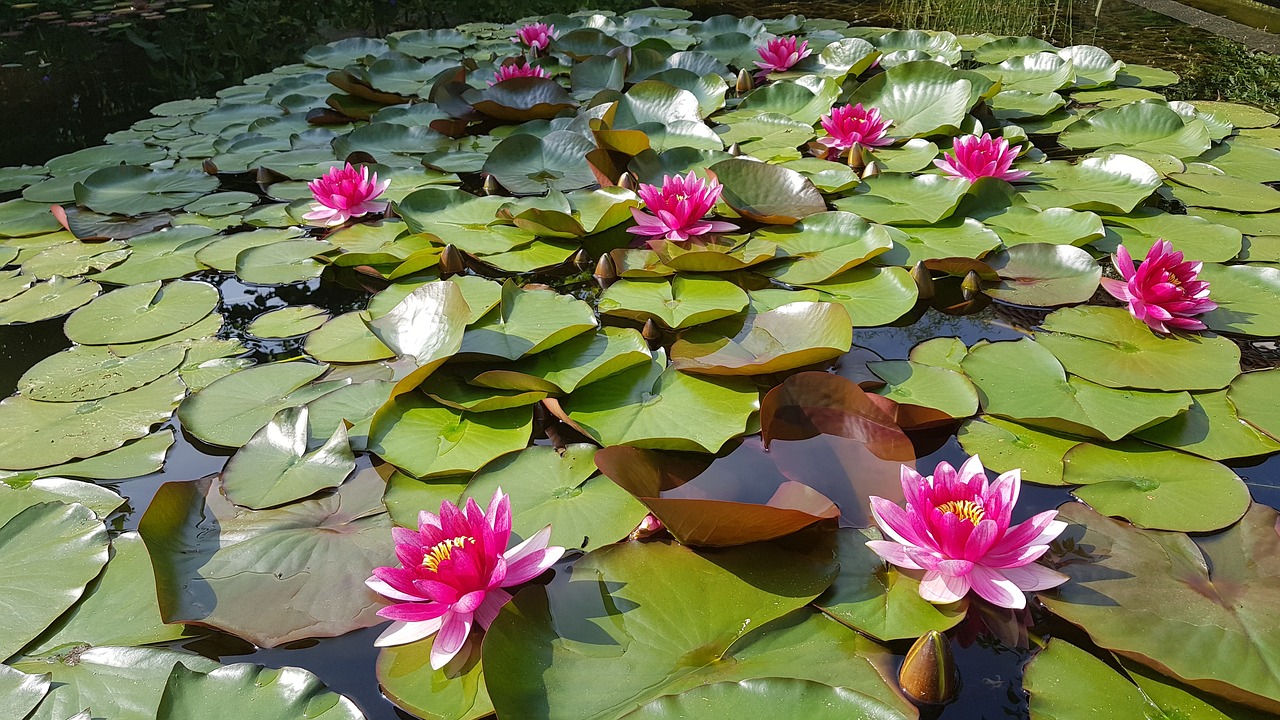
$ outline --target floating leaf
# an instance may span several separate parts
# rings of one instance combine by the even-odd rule
[[[642,323],[651,318],[672,329],[685,328],[736,314],[746,309],[748,302],[747,294],[735,285],[712,276],[696,275],[678,275],[672,280],[621,280],[608,287],[596,305],[601,314],[623,317]]]
[[[1063,459],[1068,451],[1084,440],[1051,433],[992,416],[984,415],[965,422],[958,431],[957,438],[965,452],[982,457],[984,466],[991,470],[1001,473],[1020,468],[1022,480],[1045,485],[1065,485]]]
[[[847,352],[853,343],[849,314],[839,304],[820,302],[798,302],[787,304],[765,312],[748,316],[740,331],[732,337],[724,337],[714,330],[694,331],[685,334],[671,347],[672,367],[687,372],[716,375],[752,375],[780,372],[828,360]]]
[[[216,381],[188,398],[178,410],[178,417],[186,431],[206,443],[228,447],[241,447],[281,409],[305,404],[344,383],[309,384],[327,370],[326,366],[302,362],[287,362],[263,365],[240,371]]]
[[[319,328],[329,319],[329,313],[313,305],[289,306],[265,312],[254,319],[246,329],[249,334],[261,338],[288,338],[307,334]]]
[[[104,294],[72,313],[65,323],[66,336],[80,344],[97,345],[132,343],[155,339],[182,331],[208,316],[220,300],[217,288],[207,283],[180,280],[163,285],[158,281],[133,285]]]
[[[283,409],[254,435],[228,462],[222,473],[223,493],[235,504],[256,510],[282,505],[340,485],[357,465],[348,441],[346,427],[340,424],[320,447],[308,453],[308,407],[302,406]]]
[[[827,209],[825,200],[809,180],[795,171],[779,166],[750,160],[735,158],[716,163],[707,170],[724,186],[723,201],[741,215],[760,222],[775,224],[789,224]]]
[[[1192,394],[1193,404],[1185,413],[1135,434],[1140,438],[1156,444],[1181,450],[1215,460],[1222,460],[1263,455],[1280,451],[1280,443],[1241,421],[1235,406],[1229,398],[1227,389],[1222,391]],[[1231,392],[1235,392],[1236,383],[1233,382]]]
[[[824,281],[890,249],[892,245],[891,237],[883,227],[872,225],[851,213],[836,211],[813,214],[790,227],[773,229],[767,228],[757,232],[753,237],[775,243],[790,261],[764,270],[765,274],[787,284],[806,284]]]
[[[497,368],[480,373],[470,382],[485,387],[515,390],[538,390],[550,394],[570,393],[578,387],[602,380],[636,365],[649,362],[652,356],[646,342],[638,331],[628,328],[602,327],[595,333],[584,333],[542,352],[504,368]]]
[[[375,417],[369,435],[369,450],[413,476],[421,478],[474,472],[498,456],[523,448],[528,444],[532,429],[532,412],[528,406],[485,412],[466,412],[440,404],[420,393],[413,392],[394,396]]]
[[[865,82],[851,96],[850,101],[879,109],[886,118],[892,121],[892,132],[896,137],[921,137],[935,134],[956,132],[974,101],[972,82],[945,65],[930,61],[912,61],[895,66]]]
[[[55,277],[50,280],[32,285],[0,303],[0,325],[37,322],[62,316],[86,304],[96,297],[102,288],[99,284],[78,278],[71,279]]]
[[[1212,330],[1254,336],[1280,336],[1280,318],[1275,311],[1275,299],[1280,293],[1280,266],[1267,264],[1231,265],[1206,264],[1201,270],[1200,279],[1210,282],[1212,297],[1219,307],[1199,318]]]
[[[0,530],[0,602],[9,609],[0,619],[0,655],[8,658],[41,633],[81,597],[87,584],[96,577],[108,560],[108,539],[105,526],[90,509],[82,505],[51,502],[29,507],[10,519]]]
[[[167,682],[156,715],[157,720],[211,720],[232,715],[260,718],[264,720],[289,720],[303,716],[320,720],[364,720],[364,716],[352,701],[327,689],[317,677],[304,669],[293,667],[274,669],[246,663],[240,663],[218,668],[205,673],[176,664]]]
[[[333,492],[276,509],[258,511],[239,508],[223,497],[214,478],[162,484],[138,526],[154,563],[161,613],[166,622],[207,625],[239,636],[267,648],[303,638],[334,636],[379,623],[377,597],[363,582],[372,567],[394,563],[392,545],[387,541],[391,525],[381,501],[384,482],[372,470],[358,473]]]
[[[1212,461],[1178,452],[1153,448],[1137,442],[1128,441],[1112,446],[1102,446],[1084,443],[1068,451],[1064,459],[1063,483],[1082,486],[1072,493],[1104,514],[1125,518],[1139,527],[1190,532],[1204,532],[1220,529],[1238,520],[1249,506],[1250,496],[1243,482],[1228,468]],[[1206,497],[1215,498],[1213,503],[1203,502]]]
[[[867,178],[854,194],[834,202],[837,208],[859,215],[873,222],[889,224],[934,224],[951,215],[970,187],[968,183],[938,175],[915,176],[901,173],[890,173]]]
[[[121,165],[97,170],[75,186],[75,199],[77,203],[97,212],[111,214],[135,215],[180,207],[194,201],[216,189],[219,183],[217,178],[200,171],[157,170],[131,165]]]
[[[1085,302],[1090,299],[1097,290],[1101,276],[1101,268],[1088,252],[1070,245],[1058,245],[1043,243],[1027,243],[1012,247],[989,258],[988,263],[1001,277],[1001,284],[982,290],[987,294],[998,299],[1019,304],[1044,307]]]
[[[243,282],[260,285],[283,285],[301,282],[319,277],[324,269],[324,265],[313,258],[332,249],[330,244],[320,240],[300,239],[282,241],[277,243],[249,248],[239,253],[236,260],[236,274]]]
[[[1079,164],[1055,167],[1053,175],[1040,183],[1025,189],[1025,196],[1030,202],[1042,208],[1060,207],[1104,212],[1129,213],[1161,185],[1161,178],[1151,166],[1136,158],[1122,154],[1111,154],[1103,157],[1085,158]],[[1047,167],[1037,168],[1037,173],[1044,173]]]
[[[115,355],[106,348],[75,346],[67,350],[50,356],[29,369],[18,382],[18,389],[26,396],[34,400],[58,402],[79,402],[98,399],[143,386],[177,369],[184,359],[186,351],[176,346],[161,347],[122,358]]]

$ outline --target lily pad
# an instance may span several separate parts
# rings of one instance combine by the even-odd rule
[[[983,415],[963,423],[957,434],[957,439],[966,453],[982,456],[984,467],[1001,473],[1020,468],[1022,480],[1036,484],[1060,486],[1066,484],[1063,479],[1064,472],[1063,459],[1067,452],[1081,443],[1083,439],[1052,433],[989,415]]]
[[[1056,311],[1041,324],[1046,332],[1037,333],[1036,341],[1051,351],[1069,372],[1102,385],[1119,388],[1130,387],[1154,390],[1214,390],[1226,387],[1239,373],[1240,350],[1236,344],[1224,338],[1208,335],[1160,336],[1135,319],[1124,309],[1083,306]]]
[[[90,509],[82,505],[51,502],[35,505],[17,514],[0,528],[0,602],[10,609],[0,621],[0,656],[9,657],[41,633],[81,597],[87,584],[96,577],[108,560],[108,539],[105,526]]]
[[[186,351],[176,346],[163,347],[122,358],[115,355],[106,348],[76,346],[65,351],[50,356],[30,368],[18,382],[18,390],[33,400],[57,402],[80,402],[99,399],[143,386],[177,369],[184,359]]]
[[[590,444],[572,444],[561,450],[548,446],[535,446],[500,458],[489,464],[472,478],[464,495],[486,505],[499,486],[511,496],[513,532],[521,538],[529,538],[548,524],[552,529],[551,544],[588,551],[620,540],[637,527],[648,510],[624,490],[604,476],[598,475],[593,460],[597,447]]]
[[[392,527],[381,500],[384,483],[372,470],[358,473],[333,492],[272,510],[250,510],[236,507],[222,495],[214,478],[162,484],[138,526],[153,561],[161,613],[166,622],[207,625],[241,637],[268,648],[302,638],[334,636],[382,622],[375,614],[380,605],[375,594],[363,585],[370,568],[395,562],[391,544],[386,541]]]
[[[891,323],[906,314],[917,302],[918,290],[914,281],[905,269],[898,267],[882,267],[861,266],[823,282],[811,284],[809,288],[818,291],[822,300],[840,304],[846,309],[855,327],[871,327]]]
[[[1161,185],[1161,177],[1150,165],[1134,157],[1118,153],[1100,157],[1086,158],[1076,165],[1067,165],[1055,170],[1054,175],[1024,191],[1028,201],[1042,208],[1060,207],[1104,212],[1129,213]]]
[[[156,715],[157,720],[209,720],[226,717],[226,713],[270,720],[285,720],[302,716],[319,720],[364,720],[364,716],[352,701],[327,689],[315,675],[301,668],[289,667],[274,669],[248,663],[240,663],[218,668],[205,673],[175,665],[166,684]]]
[[[1192,393],[1193,404],[1186,412],[1170,420],[1137,433],[1137,437],[1156,444],[1177,449],[1214,460],[1223,460],[1264,455],[1280,451],[1280,443],[1241,420],[1235,406],[1228,396],[1228,389],[1215,392]]]
[[[649,362],[652,356],[647,344],[639,332],[631,328],[602,327],[595,333],[584,333],[508,367],[492,369],[478,374],[471,382],[484,387],[517,390],[537,390],[550,394],[567,394],[579,387],[602,380],[636,365]]]
[[[689,327],[736,314],[746,309],[748,302],[747,294],[737,286],[713,276],[693,275],[678,275],[672,280],[619,280],[608,288],[601,297],[597,306],[601,314],[622,317],[641,323],[651,319],[673,329]]]
[[[47,281],[31,285],[0,304],[0,325],[37,322],[62,316],[86,304],[97,297],[102,288],[98,283],[76,278],[54,277]]]
[[[283,285],[297,283],[316,278],[322,274],[325,266],[314,258],[333,249],[330,244],[321,240],[300,239],[249,248],[239,253],[236,260],[236,274],[243,282],[259,285]]]
[[[217,288],[204,282],[178,280],[162,286],[160,281],[128,286],[100,296],[71,314],[64,327],[67,337],[81,344],[98,345],[133,343],[154,339],[179,332],[199,322],[213,311],[220,299]]]
[[[835,201],[836,207],[863,217],[872,222],[888,224],[919,224],[932,225],[951,215],[969,189],[969,183],[961,180],[953,180],[940,175],[926,175],[916,176],[899,173],[888,173],[868,178],[853,195]]]
[[[177,376],[171,374],[137,389],[86,402],[41,402],[18,395],[0,402],[0,419],[5,427],[22,427],[24,432],[0,436],[0,468],[15,470],[39,468],[62,463],[78,458],[87,458],[120,447],[128,441],[148,435],[153,425],[167,421],[187,391]]]
[[[774,229],[767,228],[757,232],[753,237],[775,243],[790,261],[773,268],[765,269],[764,274],[791,285],[814,283],[826,280],[892,248],[892,239],[883,227],[872,225],[852,213],[836,211],[813,214],[790,227]]]
[[[305,404],[340,386],[342,382],[309,384],[327,370],[326,366],[303,362],[286,362],[261,365],[238,372],[216,381],[188,398],[178,410],[178,417],[186,431],[206,443],[228,447],[241,447],[282,409]]]
[[[1057,431],[1116,440],[1130,433],[1174,416],[1191,406],[1191,397],[1185,392],[1168,393],[1112,389],[1067,374],[1051,352],[1040,344],[1028,339],[1014,342],[999,342],[972,348],[961,364],[981,394],[983,412]]]
[[[1231,383],[1228,394],[1228,399],[1237,409],[1240,417],[1277,440],[1280,440],[1280,415],[1275,404],[1269,401],[1280,387],[1280,370],[1270,370],[1243,374]]]
[[[369,434],[369,450],[414,477],[425,478],[475,472],[498,456],[521,449],[528,445],[533,425],[531,409],[527,406],[484,412],[467,412],[443,405],[418,392],[394,396],[375,416]]]
[[[1209,282],[1213,299],[1220,306],[1199,318],[1213,330],[1252,336],[1280,336],[1280,318],[1275,311],[1275,299],[1280,292],[1280,266],[1267,264],[1231,265],[1205,264],[1199,278]]]
[[[1226,527],[1240,518],[1250,505],[1249,491],[1237,475],[1227,467],[1206,459],[1174,451],[1158,449],[1132,440],[1110,446],[1083,443],[1068,451],[1064,458],[1064,484],[1082,485],[1072,493],[1102,513],[1126,519],[1140,527],[1188,532],[1206,532]],[[1203,502],[1206,497],[1215,498],[1213,503]]]
[[[931,61],[913,61],[900,64],[872,78],[855,90],[849,101],[880,109],[882,115],[892,121],[893,135],[903,137],[922,137],[940,133],[953,133],[958,130],[974,101],[972,82],[945,65]]]
[[[509,282],[503,285],[500,304],[475,322],[463,335],[460,352],[514,360],[541,352],[597,327],[598,323],[590,307],[580,300],[548,290],[520,288]]]
[[[288,338],[307,334],[319,328],[329,320],[328,313],[312,304],[301,306],[289,306],[266,312],[255,318],[246,329],[249,334],[261,338]]]
[[[801,219],[827,210],[826,202],[813,184],[798,172],[776,165],[738,158],[717,162],[707,170],[724,185],[723,201],[741,215],[760,222],[774,224],[792,224]]]
[[[1012,247],[989,258],[987,262],[1001,277],[1001,283],[991,288],[984,288],[985,293],[995,298],[1018,304],[1043,307],[1079,303],[1089,300],[1097,290],[1101,275],[1101,268],[1089,253],[1073,246],[1042,243],[1027,243]]]
[[[685,333],[671,348],[672,367],[685,372],[715,375],[751,375],[781,372],[832,359],[849,351],[852,343],[852,330],[849,315],[841,305],[827,302],[797,302],[749,316],[735,336],[725,337],[714,329]]]
[[[1238,524],[1219,534],[1196,541],[1185,535],[1138,529],[1125,522],[1108,519],[1077,503],[1062,507],[1059,518],[1072,524],[1058,541],[1076,549],[1070,560],[1058,569],[1072,578],[1053,592],[1039,596],[1052,612],[1085,629],[1095,643],[1203,690],[1274,713],[1280,706],[1280,680],[1269,670],[1278,640],[1277,629],[1271,621],[1275,589],[1267,580],[1280,558],[1280,537],[1275,530],[1277,511],[1255,503]],[[1153,596],[1163,599],[1160,603],[1149,602]]]
[[[121,165],[97,170],[75,186],[75,202],[97,212],[111,214],[135,215],[180,207],[188,204],[215,190],[219,184],[218,178],[199,171],[157,170],[131,165]]]
[[[254,435],[228,462],[222,473],[223,492],[227,498],[237,505],[259,510],[288,503],[340,485],[356,467],[355,458],[348,443],[347,428],[340,424],[320,447],[308,453],[308,406],[284,408]]]

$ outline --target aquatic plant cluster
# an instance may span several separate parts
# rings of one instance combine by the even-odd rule
[[[1164,100],[1173,73],[1117,62],[1096,46],[1056,47],[1032,38],[887,30],[806,17],[692,19],[683,10],[651,9],[620,15],[589,13],[341,40],[211,98],[171,102],[101,145],[0,175],[0,325],[54,322],[72,346],[33,364],[0,408],[0,697],[14,717],[146,717],[363,718],[361,709],[304,669],[218,663],[181,646],[216,630],[268,648],[384,624],[376,675],[387,699],[421,718],[920,717],[916,699],[945,700],[955,689],[944,648],[996,642],[1031,659],[1006,687],[1032,718],[1150,717],[1257,718],[1280,710],[1277,517],[1227,464],[1280,453],[1280,373],[1258,356],[1280,323],[1280,117],[1244,105]],[[993,303],[1026,329],[997,341],[926,335],[903,357],[884,359],[854,344],[880,327],[989,311]],[[224,323],[230,285],[285,289],[319,281],[369,289],[367,307],[338,315],[304,304],[272,309],[235,332]],[[229,457],[219,474],[160,485],[132,532],[117,485],[162,469],[179,427],[189,443]],[[1062,489],[1058,509],[1028,504],[1028,485]],[[277,357],[246,357],[247,340],[280,341]],[[925,457],[970,455],[958,468]]]

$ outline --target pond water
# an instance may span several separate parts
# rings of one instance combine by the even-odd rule
[[[255,75],[292,62],[314,44],[420,27],[450,27],[470,21],[512,21],[525,14],[507,4],[452,6],[433,13],[412,4],[375,3],[367,14],[346,16],[306,3],[276,3],[263,13],[275,16],[281,30],[245,35],[247,45],[228,44],[236,29],[252,25],[241,15],[254,3],[175,3],[152,3],[144,14],[96,8],[89,17],[70,10],[40,19],[42,8],[9,9],[0,58],[0,93],[5,93],[10,139],[0,150],[0,166],[39,165],[58,155],[98,143],[101,138],[151,116],[150,109],[163,102],[211,95]],[[900,320],[881,327],[855,327],[849,353],[813,365],[856,382],[876,381],[865,363],[877,360],[905,360],[913,347],[933,338],[959,338],[966,347],[1030,338],[1050,309],[968,299],[959,288],[964,272],[934,270],[940,293],[956,302],[922,301],[904,311]],[[1025,636],[1062,638],[1092,651],[1098,649],[1079,628],[1037,607],[1028,616],[994,615],[983,625],[976,611],[954,635],[952,645],[962,676],[958,699],[943,708],[926,709],[921,716],[951,720],[980,717],[1030,717],[1021,685],[1023,667],[1035,648]],[[336,317],[366,308],[374,290],[386,285],[348,267],[332,267],[311,279],[275,285],[250,284],[228,271],[206,270],[186,277],[218,287],[216,311],[225,318],[217,337],[241,341],[247,358],[262,364],[302,357],[306,337],[266,340],[248,333],[249,323],[266,311],[289,306],[314,306]],[[169,644],[225,663],[252,662],[272,667],[298,666],[315,673],[328,687],[353,699],[369,720],[412,717],[383,698],[375,672],[377,628],[365,628],[327,639],[305,639],[264,650],[230,634],[213,631]],[[1069,8],[1065,22],[1043,33],[1058,45],[1092,43],[1110,51],[1115,59],[1182,72],[1215,60],[1204,51],[1213,44],[1205,33],[1123,3],[1109,1],[1095,17],[1092,8]],[[185,430],[175,417],[163,426],[177,431],[163,471],[135,478],[100,482],[125,497],[126,505],[110,517],[112,531],[135,530],[163,483],[206,477],[220,472],[236,449],[210,446]],[[922,9],[869,3],[681,2],[699,20],[722,14],[780,19],[794,12],[866,25],[894,26],[906,12],[918,18]],[[0,325],[0,397],[12,394],[29,367],[71,346],[61,317],[27,324]],[[1238,474],[1257,503],[1280,507],[1280,454],[1222,458]],[[945,460],[957,465],[967,457],[950,422],[937,431],[915,429],[910,436],[921,471]],[[589,273],[557,265],[556,273],[498,272],[526,283],[547,282],[560,292],[599,307],[601,292]],[[1013,519],[1018,522],[1071,500],[1069,488],[1026,484]],[[803,476],[820,477],[849,473],[852,467],[814,442],[792,453]],[[1249,371],[1280,366],[1275,336],[1233,334]],[[304,197],[284,173],[258,184],[245,177],[235,186],[283,200]],[[735,473],[734,449],[758,453],[758,439],[729,440],[708,473]],[[566,592],[567,565],[561,565],[548,593]],[[899,660],[912,643],[899,638],[886,644]],[[568,426],[547,421],[572,441],[586,439]],[[866,460],[853,467],[871,472],[885,461]],[[476,168],[458,172],[466,182],[477,184]],[[760,381],[765,390],[780,381],[784,373]],[[1114,306],[1100,291],[1091,302]],[[366,453],[359,459],[358,472],[370,469]],[[635,326],[615,316],[605,324]],[[0,194],[0,202],[20,196],[15,191]],[[552,443],[535,431],[538,444]],[[1181,98],[1176,85],[1167,95]]]

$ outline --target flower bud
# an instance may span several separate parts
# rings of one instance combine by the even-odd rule
[[[965,301],[971,301],[981,294],[982,288],[982,282],[980,277],[974,270],[970,270],[964,278],[961,284],[962,295]]]
[[[931,272],[925,265],[923,261],[918,261],[913,267],[909,273],[915,282],[918,289],[918,298],[926,300],[935,296],[935,287]]]
[[[899,671],[899,683],[902,690],[914,701],[921,704],[941,704],[949,702],[955,697],[959,684],[959,675],[948,640],[942,633],[933,630],[918,639],[909,650]]]
[[[754,80],[751,73],[746,68],[742,68],[737,77],[735,87],[735,92],[739,95],[745,94],[754,88]]]
[[[466,264],[463,252],[450,243],[445,247],[440,256],[439,265],[442,278],[445,278],[463,273],[465,270]]]

